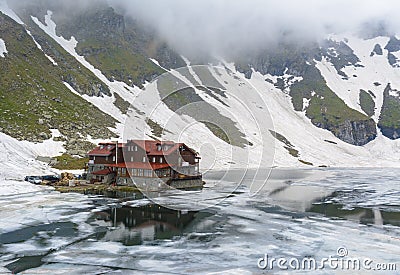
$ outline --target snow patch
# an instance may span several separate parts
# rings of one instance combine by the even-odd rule
[[[36,41],[34,37],[30,31],[26,29],[26,33],[27,32],[30,37],[31,35],[31,37],[36,45],[38,49],[40,49],[42,52],[43,50],[40,44]]]
[[[0,177],[0,197],[5,196],[9,196],[21,194],[26,193],[31,193],[40,191],[44,189],[46,189],[41,186],[36,185],[23,181],[22,182],[23,176],[22,174],[21,176],[21,180],[17,181],[18,180],[9,180],[1,179]]]
[[[400,91],[396,90],[390,90],[389,93],[389,95],[395,97],[399,97]]]
[[[45,24],[47,25],[42,24],[36,17],[31,16],[32,20],[44,31],[59,44],[72,55],[77,55],[75,51],[75,46],[76,48],[77,43],[76,39],[72,36],[69,41],[65,39],[65,38],[57,36],[56,33],[56,25],[52,19],[51,20],[52,12],[47,10],[47,14],[45,16]]]
[[[3,57],[4,59],[5,55],[3,55],[8,53],[8,52],[6,48],[6,46],[4,40],[0,39],[0,57]]]
[[[46,54],[45,55],[50,61],[54,66],[58,66],[58,63],[56,62],[55,61],[52,57]]]
[[[14,11],[10,9],[6,1],[4,0],[0,0],[0,12],[1,12],[6,15],[13,19],[13,20],[19,24],[23,25],[24,24],[20,18],[18,17]]]
[[[25,31],[32,37],[32,38],[38,49],[42,51],[43,53],[43,50],[41,46],[35,39],[31,32],[28,30]],[[49,58],[49,60],[53,65],[58,66],[58,65],[52,57],[46,54],[45,55],[48,60]]]
[[[20,141],[3,133],[0,133],[0,154],[2,158],[0,161],[0,182],[6,180],[21,180],[25,176],[31,174],[41,175],[53,172],[55,171],[46,165],[36,160],[37,156],[51,157],[62,154],[65,150],[63,147],[63,142],[57,142],[52,139],[62,134],[56,129],[52,129],[52,138],[41,143],[34,143],[27,141]]]
[[[306,111],[306,110],[309,106],[309,104],[311,99],[303,98],[303,107],[302,111]]]
[[[163,69],[167,71],[169,71],[167,69],[161,66],[159,62],[155,59],[151,58],[149,58],[150,60],[151,61],[158,66]]]

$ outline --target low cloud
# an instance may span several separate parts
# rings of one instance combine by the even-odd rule
[[[223,0],[200,0],[196,1],[180,0],[108,0],[117,10],[122,11],[154,29],[175,48],[187,53],[206,52],[221,55],[225,53],[254,50],[285,38],[300,42],[304,41],[320,39],[330,33],[337,32],[356,32],[366,26],[371,26],[378,23],[387,27],[389,31],[396,32],[400,27],[400,18],[398,14],[400,7],[400,1],[392,0],[340,0],[332,1],[310,0],[243,0],[239,1]]]

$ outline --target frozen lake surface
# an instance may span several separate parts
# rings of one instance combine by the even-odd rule
[[[26,186],[27,191],[23,192],[25,183],[19,183],[18,192],[9,192],[0,196],[0,273],[43,274],[247,274],[266,274],[272,271],[258,269],[258,260],[266,254],[272,257],[301,258],[308,257],[321,258],[335,256],[339,247],[346,248],[349,256],[362,259],[369,258],[375,263],[396,263],[398,272],[400,265],[400,169],[321,169],[317,170],[273,170],[269,181],[264,185],[267,172],[259,174],[254,180],[252,172],[243,175],[243,171],[232,171],[220,181],[221,173],[214,172],[206,174],[206,187],[200,191],[179,191],[160,194],[148,194],[152,199],[129,195],[123,199],[118,199],[76,194],[61,194],[49,188]],[[364,274],[366,271],[346,271],[346,274]],[[321,274],[332,274],[332,270],[327,269],[317,271]],[[378,274],[394,274],[387,271]]]

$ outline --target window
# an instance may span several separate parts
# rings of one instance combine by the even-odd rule
[[[104,147],[102,144],[100,147],[100,149],[101,151]]]
[[[156,157],[153,157],[153,158],[152,162],[155,163],[156,161]]]
[[[139,150],[138,149],[136,145],[135,147],[135,151]]]
[[[108,161],[108,156],[106,156],[106,161]]]
[[[96,156],[93,156],[93,161],[97,160],[96,159]]]
[[[163,163],[163,158],[161,156],[159,162],[162,163]]]
[[[146,162],[146,157],[143,157],[143,162]]]
[[[161,151],[161,145],[159,143],[157,146],[157,151]]]
[[[134,157],[132,156],[131,155],[130,161],[133,162],[134,161]]]
[[[116,156],[113,156],[113,160],[115,163],[116,159]]]

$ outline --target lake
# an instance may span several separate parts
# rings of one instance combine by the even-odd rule
[[[110,198],[99,196],[75,194],[61,194],[45,187],[25,193],[0,196],[0,272],[11,272],[25,274],[239,274],[257,274],[302,272],[295,269],[295,260],[333,258],[345,259],[341,252],[354,259],[371,259],[369,267],[385,269],[378,274],[395,274],[390,268],[400,268],[400,169],[322,169],[279,169],[260,171],[233,170],[228,173],[221,171],[205,173],[206,184],[204,190],[182,191],[169,191],[164,193],[136,194],[125,194],[124,198]],[[351,270],[347,267],[327,266],[313,272],[320,274],[344,273],[349,274],[365,274],[366,270]],[[268,266],[262,269],[266,255],[270,258],[288,259],[284,266]]]

